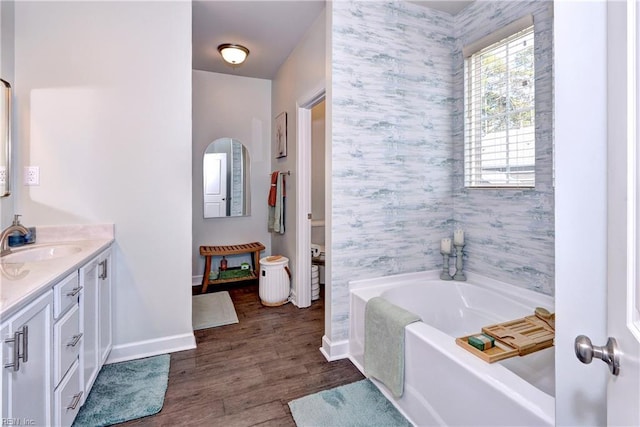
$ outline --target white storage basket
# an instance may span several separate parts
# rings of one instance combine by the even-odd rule
[[[290,284],[291,274],[288,265],[289,259],[283,256],[271,256],[260,259],[259,296],[263,305],[268,306],[277,306],[285,304],[289,301],[290,291]]]

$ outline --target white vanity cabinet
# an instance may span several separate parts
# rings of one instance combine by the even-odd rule
[[[21,305],[17,305],[0,323],[0,356],[2,375],[0,393],[0,415],[2,425],[71,426],[90,390],[100,369],[106,360],[112,347],[112,279],[111,248],[109,247],[96,255],[75,263],[73,267],[61,271],[71,272],[49,284],[42,283],[42,288]]]
[[[51,382],[52,350],[52,317],[53,293],[50,289],[3,322],[0,328],[2,332],[2,408],[1,416],[3,424],[48,426],[52,424],[52,386]]]

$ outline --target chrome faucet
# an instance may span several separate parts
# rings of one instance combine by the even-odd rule
[[[0,256],[4,256],[10,253],[11,251],[8,245],[8,239],[11,234],[16,231],[20,232],[24,235],[28,234],[31,231],[22,225],[11,225],[3,230],[0,235]]]

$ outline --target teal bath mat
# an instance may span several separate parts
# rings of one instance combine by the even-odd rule
[[[387,426],[408,427],[412,425],[377,388],[370,380],[366,379],[354,383],[327,390],[297,399],[288,403],[297,427],[315,427],[328,426],[335,427],[360,426],[364,427],[377,426]]]
[[[89,395],[74,422],[73,426],[106,426],[156,414],[162,409],[167,386],[170,361],[170,356],[166,354],[158,356],[107,365],[103,366],[96,379]]]
[[[253,272],[250,270],[232,269],[228,269],[230,270],[220,271],[219,274],[219,278],[222,279],[233,279],[252,276]]]

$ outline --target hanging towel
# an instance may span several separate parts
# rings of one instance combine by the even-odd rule
[[[268,205],[274,207],[275,207],[277,198],[276,193],[277,182],[279,174],[280,173],[276,171],[271,173],[271,181],[269,193],[268,198]]]
[[[286,195],[285,186],[285,179],[283,174],[279,172],[274,172],[272,175],[272,182],[275,174],[275,203],[271,206],[271,193],[274,187],[272,184],[269,195],[269,208],[268,231],[281,234],[284,234],[285,230],[285,199]]]
[[[268,202],[269,206],[276,207],[277,194],[277,190],[278,176],[282,175],[284,183],[284,175],[280,172],[276,171],[271,173],[271,182],[270,189],[268,197]],[[286,189],[284,185],[282,187],[282,197],[286,197]]]
[[[387,386],[395,397],[399,398],[403,395],[404,381],[404,360],[405,326],[420,320],[419,316],[393,304],[381,297],[372,297],[365,306],[365,320],[364,367],[366,375],[377,379]]]

